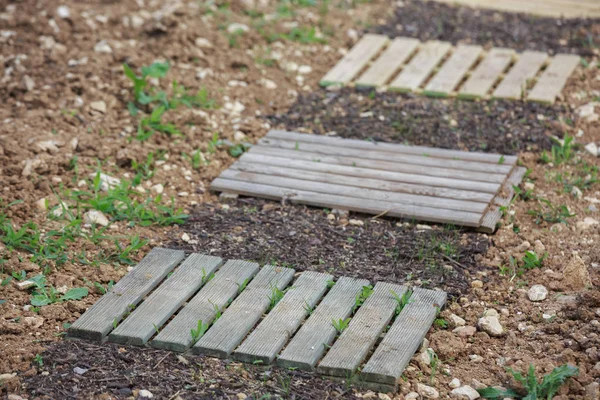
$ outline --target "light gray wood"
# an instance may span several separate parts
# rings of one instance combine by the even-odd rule
[[[494,205],[491,205],[483,216],[477,231],[485,233],[493,233],[497,228],[498,223],[502,217],[502,213],[498,207]]]
[[[579,64],[581,59],[578,55],[559,54],[554,56],[547,68],[544,71],[531,91],[527,94],[527,100],[546,103],[553,103],[558,95],[560,94],[568,79]]]
[[[109,341],[123,344],[142,345],[146,343],[181,306],[188,299],[206,282],[222,262],[222,258],[193,253],[184,261],[166,281],[150,294],[146,300],[109,335]]]
[[[514,190],[513,186],[518,186],[522,180],[526,172],[526,168],[522,167],[516,167],[508,176],[506,180],[501,189],[494,200],[494,203],[499,206],[508,206],[512,200],[514,194]]]
[[[512,165],[484,163],[480,162],[448,159],[442,159],[433,157],[428,153],[424,153],[420,155],[399,154],[395,154],[388,152],[382,152],[377,150],[355,149],[342,147],[328,146],[317,144],[294,142],[286,140],[267,138],[259,139],[259,146],[272,148],[293,150],[296,152],[305,152],[309,153],[359,158],[367,160],[393,162],[399,164],[408,164],[419,168],[424,167],[430,167],[443,168],[451,170],[466,171],[484,172],[503,176],[512,169]]]
[[[374,87],[381,86],[388,82],[414,52],[420,44],[419,40],[412,38],[398,37],[393,40],[390,45],[377,60],[373,62],[369,68],[356,80],[355,85],[357,86]]]
[[[400,91],[416,91],[426,80],[430,76],[434,69],[442,60],[452,47],[451,43],[436,41],[425,42],[421,47],[418,52],[391,83],[389,89]]]
[[[268,165],[276,167],[287,167],[307,171],[324,172],[338,175],[382,179],[390,181],[418,184],[425,184],[429,186],[475,191],[494,194],[498,191],[501,183],[490,183],[449,178],[442,178],[404,173],[395,171],[396,165],[392,163],[385,164],[369,162],[355,162],[352,158],[334,157],[319,157],[315,158],[309,154],[290,153],[290,151],[284,150],[279,151],[277,156],[272,156],[270,150],[264,151],[259,147],[254,147],[240,158],[241,162]],[[391,170],[377,169],[373,167],[388,168]],[[299,160],[291,159],[294,157]]]
[[[535,77],[537,73],[544,64],[548,58],[548,54],[544,52],[530,51],[524,51],[519,57],[517,61],[502,80],[493,93],[493,98],[500,98],[517,100],[524,99],[527,87],[527,81]]]
[[[484,50],[481,46],[471,45],[458,45],[452,54],[448,59],[441,67],[439,71],[435,74],[424,89],[424,94],[436,97],[445,97],[451,95],[466,74],[476,62]]]
[[[413,293],[408,303],[397,317],[379,345],[362,370],[361,378],[367,381],[395,385],[411,358],[418,349],[431,326],[438,312],[444,305],[446,301],[446,292],[427,290],[416,288]]]
[[[340,147],[391,152],[395,154],[412,154],[419,155],[428,154],[432,157],[460,160],[486,162],[497,165],[502,156],[506,165],[511,165],[517,163],[517,157],[513,156],[503,156],[499,154],[453,150],[427,147],[423,146],[411,146],[394,143],[380,142],[376,142],[364,140],[344,138],[337,136],[331,136],[317,135],[278,130],[270,130],[265,137],[274,139],[278,139],[299,142],[313,143]]]
[[[406,290],[404,286],[384,282],[380,282],[375,285],[373,292],[355,314],[347,328],[342,333],[318,366],[317,371],[323,374],[349,378],[354,374],[378,339],[380,335],[391,320],[395,313],[397,301],[393,294],[401,297]]]
[[[251,363],[259,360],[269,365],[295,332],[315,305],[326,292],[328,281],[332,280],[332,275],[310,271],[302,273],[275,307],[265,318],[234,353],[234,358],[242,361]]]
[[[68,330],[68,336],[77,338],[100,341],[113,329],[113,325],[119,322],[134,307],[157,285],[161,282],[164,278],[185,256],[184,251],[159,248],[153,248],[133,270],[124,277],[108,292],[102,296],[100,300],[88,309]]]
[[[306,159],[333,164],[340,163],[357,167],[361,167],[408,173],[416,175],[420,175],[425,179],[429,176],[494,183],[501,183],[505,178],[505,174],[481,172],[475,171],[452,169],[447,169],[442,167],[422,166],[398,162],[366,159],[355,156],[347,156],[297,150],[284,149],[275,147],[264,146],[262,144],[253,148],[254,152],[274,156],[279,156],[285,154],[298,159]],[[282,150],[294,151],[292,153],[282,151]],[[337,153],[343,153],[343,151],[338,151]]]
[[[262,314],[268,309],[270,302],[269,296],[273,295],[273,288],[283,290],[293,278],[294,270],[289,268],[265,265],[245,289],[208,331],[192,348],[192,352],[196,354],[204,354],[224,358],[230,355],[261,318]]]
[[[335,84],[344,84],[348,83],[361,72],[361,71],[368,63],[372,59],[389,43],[389,38],[385,36],[372,34],[365,34],[343,58],[321,79],[320,84],[324,86]]]
[[[472,191],[459,190],[414,184],[401,183],[379,179],[373,179],[320,172],[313,172],[301,169],[297,169],[246,162],[245,160],[240,160],[232,165],[230,169],[261,174],[307,180],[312,181],[383,190],[421,195],[477,202],[488,204],[493,198],[495,194]]]
[[[565,0],[530,0],[526,1],[518,0],[434,0],[438,2],[448,3],[454,5],[460,5],[481,8],[487,8],[510,12],[528,13],[536,15],[547,16],[558,18],[585,18],[600,17],[600,4],[595,0],[575,0],[571,1]],[[591,1],[596,3],[588,4]]]
[[[314,192],[347,197],[353,197],[365,200],[376,200],[409,205],[420,205],[437,209],[475,212],[482,213],[486,208],[488,204],[461,200],[447,199],[429,196],[416,195],[404,193],[393,192],[382,190],[364,188],[352,186],[289,178],[241,171],[232,169],[229,169],[222,172],[220,177],[224,179],[275,186],[295,190],[311,191]]]
[[[331,345],[337,333],[332,321],[344,320],[351,315],[355,302],[356,297],[361,291],[363,286],[369,285],[369,281],[345,277],[341,277],[299,330],[277,359],[277,364],[287,368],[291,367],[306,370],[312,370],[318,361],[326,351],[326,347]]]
[[[284,200],[293,203],[321,207],[342,209],[378,215],[383,213],[387,216],[414,219],[427,220],[431,222],[448,223],[466,226],[478,227],[481,214],[469,212],[439,209],[428,207],[395,203],[373,200],[365,201],[364,199],[299,190],[233,180],[218,178],[211,183],[211,190],[233,192],[240,194],[276,200]]]
[[[510,64],[515,54],[515,50],[504,48],[492,48],[478,66],[466,82],[463,84],[458,93],[459,97],[464,98],[477,98],[486,96],[495,84],[500,78],[502,74]]]
[[[181,352],[185,351],[194,344],[191,334],[191,329],[197,329],[199,319],[209,326],[216,317],[239,293],[239,289],[259,271],[259,264],[252,262],[237,260],[229,260],[215,273],[214,278],[209,281],[188,303],[175,317],[150,343],[152,347]]]

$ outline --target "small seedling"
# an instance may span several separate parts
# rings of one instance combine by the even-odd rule
[[[544,253],[540,258],[535,252],[531,251],[526,251],[525,255],[522,259],[523,264],[523,268],[528,269],[532,269],[541,268],[543,265],[543,260],[547,257],[548,253]]]
[[[272,310],[275,306],[283,297],[288,289],[282,290],[281,290],[275,286],[274,285],[271,289],[271,294],[272,295],[268,296],[270,302],[269,309],[270,310]]]
[[[327,288],[330,289],[334,287],[336,283],[336,282],[332,280],[328,280],[327,283]]]
[[[353,310],[354,313],[360,306],[362,306],[367,299],[373,292],[373,286],[369,285],[365,286],[363,286],[361,292],[355,296],[355,304]]]
[[[347,328],[349,323],[351,319],[349,318],[345,318],[347,319],[332,320],[332,324],[338,333],[338,335],[340,334]]]
[[[44,362],[42,356],[40,354],[36,354],[34,358],[33,357],[33,361],[37,364],[39,368],[42,368],[44,364]]]
[[[238,287],[238,293],[240,293],[245,289],[249,282],[249,279],[247,278],[241,283],[243,284],[236,284]]]
[[[427,351],[428,355],[429,355],[431,371],[430,380],[430,384],[433,385],[439,362],[439,359],[437,355],[433,350],[428,348]]]
[[[395,292],[391,289],[390,292],[395,299],[397,303],[395,311],[396,316],[397,314],[398,316],[403,309],[410,301],[410,297],[412,296],[412,292],[411,290],[407,290],[400,296]]]
[[[190,331],[193,343],[196,343],[205,333],[208,329],[208,324],[204,323],[203,322],[202,320],[198,320],[197,327],[196,329],[191,329]]]

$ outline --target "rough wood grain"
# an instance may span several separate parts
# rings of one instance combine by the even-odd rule
[[[367,64],[373,58],[382,50],[389,41],[389,38],[385,36],[372,34],[365,34],[343,58],[321,79],[320,84],[324,86],[335,84],[346,84],[356,77]]]
[[[222,258],[193,253],[189,256],[149,297],[109,335],[109,341],[124,344],[142,345],[147,342],[180,307],[187,300],[204,284],[221,264]]]
[[[415,184],[410,184],[379,179],[374,179],[321,172],[312,172],[302,169],[298,169],[247,162],[245,160],[241,160],[233,164],[230,168],[234,170],[300,179],[325,183],[340,184],[351,186],[383,190],[444,198],[473,201],[488,204],[495,195],[489,193],[473,191],[459,190]]]
[[[432,78],[425,88],[423,93],[429,96],[440,97],[445,97],[450,95],[456,88],[466,74],[476,62],[484,50],[481,46],[469,45],[458,45],[447,61],[442,65],[440,69]]]
[[[358,310],[348,326],[343,332],[319,364],[317,370],[323,374],[349,378],[354,374],[394,315],[397,303],[394,293],[401,298],[407,287],[384,282],[380,282],[375,285],[373,292]]]
[[[275,307],[234,353],[234,358],[249,363],[259,360],[269,365],[295,332],[315,305],[326,292],[328,281],[332,280],[332,275],[310,271],[306,271],[295,281],[288,291]]]
[[[306,191],[294,189],[289,189],[273,186],[226,179],[217,177],[211,184],[211,189],[217,191],[233,192],[245,195],[277,200],[283,199],[292,203],[303,204],[320,207],[335,208],[360,212],[377,215],[383,213],[388,216],[412,219],[427,220],[431,222],[457,224],[457,225],[478,227],[481,214],[469,212],[439,209],[435,208],[373,200],[365,202],[364,199]]]
[[[524,99],[527,87],[527,81],[535,77],[537,73],[544,64],[548,58],[548,54],[544,52],[528,51],[524,51],[519,57],[516,63],[511,68],[494,91],[492,96],[495,98],[501,98],[517,100]]]
[[[355,279],[347,277],[342,277],[336,283],[293,338],[277,359],[277,364],[287,368],[291,367],[306,370],[312,370],[325,351],[327,346],[331,345],[337,333],[332,323],[333,320],[344,320],[350,316],[355,303],[356,296],[361,292],[363,286],[369,285],[369,281]]]
[[[513,49],[499,48],[492,48],[467,80],[461,87],[458,93],[459,97],[466,98],[477,98],[486,96],[495,83],[500,79],[501,75],[511,63],[515,53]]]
[[[435,0],[435,1],[449,4],[491,9],[509,12],[526,13],[543,16],[548,16],[558,18],[587,18],[600,17],[600,4],[595,0],[530,0],[526,1],[518,0]]]
[[[432,157],[459,160],[485,162],[497,164],[503,156],[505,165],[511,165],[515,164],[517,160],[517,156],[505,156],[498,154],[454,150],[434,148],[422,146],[411,146],[394,143],[380,142],[376,142],[364,140],[342,138],[338,136],[331,136],[317,135],[278,130],[272,130],[267,133],[266,137],[274,139],[278,139],[304,143],[313,143],[332,146],[368,150],[376,150],[384,152],[391,152],[395,154],[410,154],[419,155],[428,154]]]
[[[324,156],[315,158],[309,154],[291,154],[284,150],[279,152],[278,156],[273,156],[271,150],[265,151],[259,147],[255,147],[248,152],[241,156],[240,161],[279,167],[286,167],[309,171],[324,172],[340,175],[382,179],[415,184],[425,184],[431,186],[477,191],[487,193],[496,193],[500,183],[491,183],[452,178],[443,178],[400,172],[394,163],[352,161],[352,158]],[[294,157],[298,160],[292,159]]]
[[[185,256],[183,251],[158,248],[154,248],[132,271],[124,277],[107,293],[81,316],[68,330],[69,337],[100,341],[104,339],[113,328],[114,323],[118,322],[152,290]]]
[[[269,297],[273,295],[273,288],[283,290],[293,278],[294,269],[265,265],[245,289],[208,331],[192,348],[192,352],[196,354],[204,354],[224,358],[230,355],[257,323],[270,304]]]
[[[404,369],[421,344],[433,322],[438,312],[446,302],[446,293],[441,291],[435,291],[416,288],[413,293],[408,303],[397,317],[379,345],[362,370],[361,375],[362,380],[387,384],[395,386]]]
[[[377,200],[409,205],[419,205],[446,210],[452,210],[482,213],[488,205],[486,203],[441,198],[437,197],[394,192],[383,190],[363,188],[341,184],[323,183],[322,182],[276,176],[248,172],[232,169],[221,172],[220,178],[267,185],[271,185],[283,188],[301,190],[340,196],[360,198],[366,200]]]
[[[381,55],[355,82],[355,86],[374,87],[381,86],[388,82],[406,61],[414,52],[420,44],[419,39],[399,37],[394,39],[390,45]]]
[[[560,94],[567,81],[579,63],[581,58],[577,55],[563,54],[559,54],[554,56],[547,68],[544,71],[531,91],[527,94],[527,100],[545,103],[553,103],[558,95]]]
[[[260,266],[256,263],[238,260],[229,260],[216,272],[214,276],[188,303],[175,317],[150,343],[152,347],[181,352],[185,351],[193,345],[191,330],[197,328],[199,320],[208,325],[213,322],[218,312],[220,313],[239,293],[239,289],[257,273]]]
[[[390,90],[405,91],[414,91],[420,87],[432,73],[434,69],[442,60],[452,47],[450,43],[437,41],[428,41],[422,45],[419,51],[403,69],[397,77],[393,80],[389,86]]]

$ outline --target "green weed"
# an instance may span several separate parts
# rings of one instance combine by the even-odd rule
[[[400,296],[395,292],[391,289],[390,292],[395,299],[397,303],[395,311],[395,315],[399,315],[400,313],[404,308],[410,301],[410,297],[412,296],[412,292],[411,290],[407,290],[403,292],[402,296]]]
[[[338,335],[342,333],[348,326],[351,319],[349,318],[344,319],[332,320],[332,324],[338,333]]]
[[[353,312],[355,312],[367,299],[373,292],[373,286],[369,285],[365,285],[367,286],[363,286],[360,293],[356,295],[355,299],[355,303],[353,308]]]
[[[191,329],[190,331],[193,343],[195,344],[205,333],[208,329],[209,326],[201,320],[198,320],[197,327],[196,329]]]
[[[546,199],[538,198],[540,206],[538,209],[528,211],[528,214],[534,216],[536,224],[540,224],[543,222],[558,223],[562,223],[566,224],[568,218],[574,217],[577,214],[572,214],[569,210],[566,205],[556,206]]]

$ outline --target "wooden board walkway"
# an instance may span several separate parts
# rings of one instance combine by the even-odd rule
[[[477,8],[490,9],[508,12],[519,13],[525,13],[548,17],[561,18],[596,18],[600,17],[600,3],[596,0],[493,0],[430,0],[457,6],[465,6]]]
[[[155,248],[137,266],[76,321],[68,331],[68,337],[101,341],[106,340],[128,345],[150,345],[155,347],[225,358],[230,356],[241,361],[315,370],[325,375],[346,378],[356,377],[360,385],[383,391],[395,391],[402,372],[428,332],[435,317],[446,301],[446,292],[416,288],[402,309],[400,300],[405,292],[411,293],[407,287],[386,282],[378,282],[372,288],[366,280],[344,277],[334,280],[332,275],[311,271],[297,273],[292,269],[238,260],[224,261],[217,257],[193,253],[185,257],[183,251]],[[116,315],[110,322],[107,315]],[[133,304],[140,304],[131,312]]]
[[[567,81],[579,63],[580,58],[576,55],[558,54],[552,57],[545,53],[530,51],[518,54],[513,49],[491,48],[486,53],[481,46],[469,45],[460,45],[453,47],[449,42],[431,41],[422,43],[412,38],[399,37],[392,40],[383,35],[366,34],[355,45],[321,81],[321,85],[353,85],[364,88],[370,87],[405,92],[413,92],[435,97],[446,97],[457,96],[464,99],[484,99],[495,98],[553,103],[560,95]]]
[[[473,227],[485,232],[493,232],[500,218],[496,198],[519,183],[525,168],[517,167],[517,157],[495,154],[477,153],[347,139],[272,130],[227,170],[211,183],[212,190],[286,201],[322,207],[343,209],[377,215],[384,214],[388,216]],[[511,175],[517,177],[517,184],[510,180]]]

